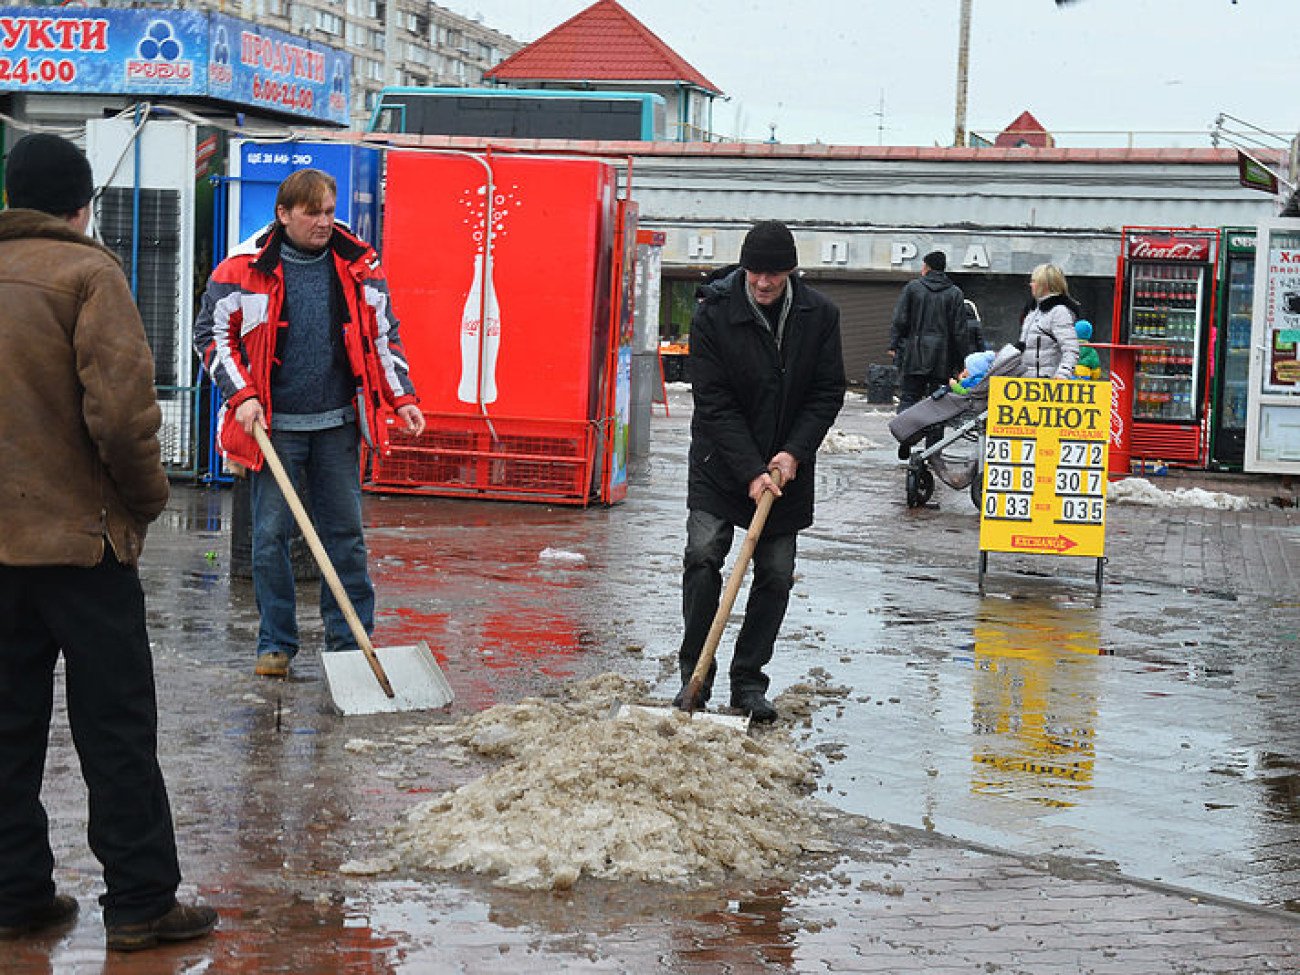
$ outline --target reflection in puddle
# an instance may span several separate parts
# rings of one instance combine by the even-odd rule
[[[1091,788],[1094,770],[1098,688],[1097,659],[1102,652],[1096,614],[1035,602],[1026,602],[983,610],[974,628],[972,702],[973,747],[971,789],[976,794],[1012,796],[1046,806],[1073,806],[1076,793]]]
[[[1270,752],[1266,752],[1259,756],[1259,776],[1266,796],[1279,818],[1295,821],[1300,819],[1300,768],[1290,757]]]
[[[758,890],[741,899],[730,901],[725,910],[701,914],[697,921],[714,929],[691,944],[678,945],[678,950],[682,957],[693,962],[707,961],[711,951],[731,952],[748,948],[764,963],[794,969],[796,960],[798,923],[789,913],[790,903],[789,894],[784,888],[774,887]]]

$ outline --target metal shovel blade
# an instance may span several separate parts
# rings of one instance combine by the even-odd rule
[[[415,645],[375,648],[375,652],[390,680],[395,695],[390,699],[383,691],[362,651],[324,652],[320,655],[331,697],[336,708],[344,715],[368,714],[439,708],[451,703],[454,698],[453,690],[423,640]]]
[[[739,731],[743,734],[748,732],[751,720],[749,715],[733,715],[702,711],[694,711],[689,714],[689,720],[711,723]],[[640,712],[654,716],[681,716],[687,713],[672,707],[661,707],[615,702],[608,717],[615,719],[624,717],[633,711]]]

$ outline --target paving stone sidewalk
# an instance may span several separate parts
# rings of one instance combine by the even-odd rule
[[[151,975],[155,973],[507,973],[540,972],[799,973],[1023,973],[1031,975],[1300,972],[1300,915],[1132,877],[1082,857],[1033,856],[842,813],[827,813],[836,852],[807,861],[792,878],[687,892],[644,885],[581,882],[571,891],[504,891],[485,878],[440,874],[352,877],[337,873],[339,863],[374,844],[377,829],[415,802],[410,778],[389,774],[381,759],[346,746],[385,725],[378,719],[340,719],[323,708],[319,669],[305,659],[295,679],[273,690],[251,674],[242,655],[256,617],[250,603],[206,557],[227,543],[228,499],[181,487],[151,540],[144,571],[153,609],[164,767],[176,812],[187,896],[198,896],[222,910],[222,926],[213,938],[138,955],[106,955],[96,896],[101,888],[98,866],[85,848],[85,801],[60,704],[45,799],[54,825],[59,885],[79,899],[83,913],[72,928],[35,940],[0,943],[0,973],[18,975]],[[1297,510],[1271,502],[1288,497],[1279,480],[1178,474],[1160,485],[1251,492],[1260,504],[1246,511],[1112,507],[1109,580],[1188,589],[1294,614],[1300,533]],[[970,502],[950,491],[936,510],[913,513],[919,541],[886,524],[868,540],[872,559],[884,564],[921,548],[969,571]],[[869,485],[843,503],[890,505],[900,487],[880,460]],[[501,699],[533,692],[543,678],[500,669],[491,674]],[[621,665],[596,639],[567,676],[576,678]],[[430,756],[420,781],[452,784],[474,773]],[[850,429],[878,437],[885,420],[862,409],[845,418]],[[385,610],[427,622],[401,592],[388,587]],[[828,466],[827,476],[854,476],[847,463]],[[463,711],[483,705],[464,686]],[[685,423],[677,403],[672,424]],[[387,557],[377,536],[376,559]]]

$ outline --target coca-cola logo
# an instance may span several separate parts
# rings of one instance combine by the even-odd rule
[[[1112,388],[1111,411],[1111,443],[1114,448],[1121,448],[1124,443],[1124,420],[1120,409],[1120,405],[1123,398],[1122,394],[1127,388],[1123,378],[1115,372],[1112,372],[1111,379]]]
[[[1209,259],[1209,239],[1180,239],[1172,238],[1164,239],[1140,238],[1130,240],[1130,257],[1140,259],[1163,260],[1203,261]]]

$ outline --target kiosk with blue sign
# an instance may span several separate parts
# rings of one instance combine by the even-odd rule
[[[348,126],[350,119],[349,80],[353,56],[343,50],[219,13],[164,8],[118,9],[106,7],[6,6],[0,40],[5,91],[26,92],[147,95],[171,98],[207,98],[274,116],[311,119],[331,125]]]
[[[274,205],[279,185],[291,172],[306,168],[319,169],[333,176],[337,185],[336,219],[346,224],[359,237],[379,249],[381,149],[348,143],[291,141],[246,141],[234,141],[230,157],[229,210],[226,246],[228,250],[274,220]]]

